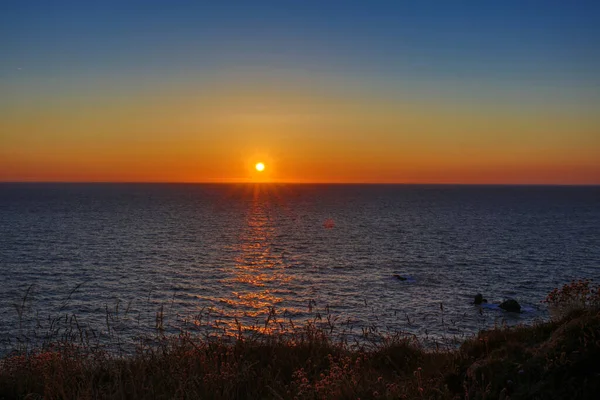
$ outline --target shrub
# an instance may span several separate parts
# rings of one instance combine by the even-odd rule
[[[595,309],[600,308],[600,285],[593,285],[591,280],[587,279],[583,280],[579,280],[566,284],[561,288],[556,288],[550,292],[542,302],[548,304],[552,316],[556,318],[560,318],[576,310],[591,309]]]

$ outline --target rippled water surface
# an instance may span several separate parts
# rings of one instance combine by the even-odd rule
[[[262,322],[273,306],[287,319],[301,323],[329,305],[329,312],[356,327],[374,326],[385,329],[410,331],[419,335],[469,334],[500,321],[528,323],[546,314],[540,302],[552,288],[576,278],[600,278],[600,187],[556,187],[328,185],[13,184],[0,184],[0,336],[5,340],[17,334],[24,324],[61,314],[77,314],[80,323],[106,330],[106,310],[114,314],[119,306],[126,335],[137,335],[155,327],[156,312],[163,307],[166,329],[203,324],[199,316],[209,311],[223,321],[223,329],[233,328],[234,316],[244,327]],[[511,314],[491,307],[480,309],[472,304],[472,296],[479,291],[493,303],[514,297],[525,307],[522,314]],[[409,277],[408,281],[398,281],[393,274]]]

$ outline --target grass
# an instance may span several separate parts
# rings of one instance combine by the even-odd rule
[[[385,334],[375,343],[352,344],[331,335],[331,329],[310,322],[291,331],[271,333],[267,335],[240,335],[235,341],[227,337],[200,337],[185,333],[175,336],[157,335],[152,342],[140,341],[135,347],[135,352],[125,355],[109,351],[84,341],[82,333],[46,343],[38,349],[12,353],[0,361],[0,399],[352,399],[586,399],[595,399],[600,391],[600,310],[595,302],[598,290],[575,282],[559,289],[546,300],[559,310],[563,305],[566,312],[552,320],[530,326],[504,327],[483,331],[457,348],[426,349],[414,338],[398,334]],[[557,300],[563,292],[574,293],[578,290],[586,290],[585,300],[578,294]],[[573,305],[569,297],[576,298],[578,308]]]

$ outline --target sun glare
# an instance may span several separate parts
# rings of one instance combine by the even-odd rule
[[[261,162],[260,162],[255,165],[256,170],[260,172],[264,171],[265,167],[265,165]]]

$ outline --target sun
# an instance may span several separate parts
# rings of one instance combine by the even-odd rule
[[[255,165],[256,170],[260,172],[264,171],[265,167],[264,163],[260,162]]]

